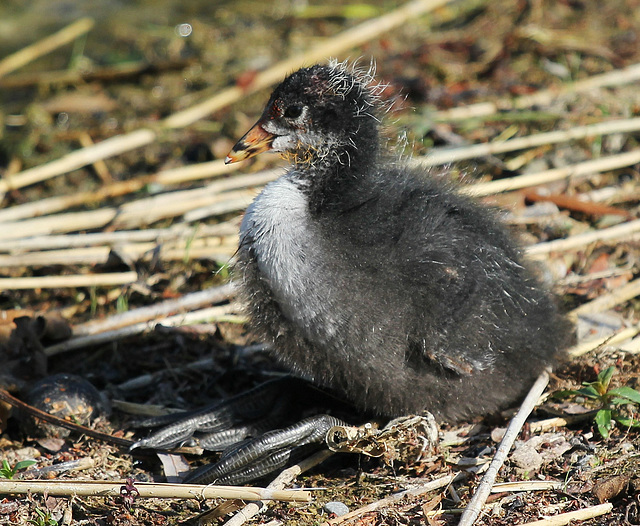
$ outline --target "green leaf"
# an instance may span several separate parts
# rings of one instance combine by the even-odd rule
[[[0,477],[8,479],[12,479],[15,474],[15,472],[11,467],[7,460],[3,458],[2,462],[2,466],[0,469]]]
[[[557,399],[561,399],[570,397],[575,396],[581,396],[580,392],[576,390],[560,390],[558,391],[557,391],[552,394],[552,398]]]
[[[614,415],[614,419],[623,426],[626,427],[640,427],[640,420],[639,420],[635,418],[630,418],[624,417],[620,415]]]
[[[627,405],[632,403],[629,399],[616,397],[609,400],[608,403],[610,406],[614,406]]]
[[[616,371],[615,367],[611,366],[598,373],[598,382],[604,387],[605,391],[608,387],[610,383],[611,379],[613,375]]]
[[[601,395],[593,385],[586,385],[586,386],[578,390],[577,392],[579,395],[594,399],[600,399]]]
[[[32,459],[28,459],[30,460],[24,460],[17,463],[14,468],[14,471],[18,471],[29,467],[35,464],[37,464],[37,461]]]
[[[598,428],[600,435],[605,439],[609,439],[610,430],[613,428],[612,413],[610,409],[601,409],[596,413],[595,422]]]
[[[634,389],[627,386],[620,386],[622,387],[617,387],[610,390],[608,394],[621,397],[631,401],[635,403],[640,404],[640,392]]]

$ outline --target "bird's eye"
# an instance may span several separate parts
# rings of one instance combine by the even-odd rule
[[[303,108],[302,106],[298,105],[291,105],[286,108],[283,114],[283,117],[286,118],[290,119],[294,119],[298,118],[302,114]]]

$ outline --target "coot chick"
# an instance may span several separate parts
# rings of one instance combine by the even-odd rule
[[[461,194],[443,175],[412,168],[380,147],[380,89],[369,74],[359,73],[340,62],[303,68],[289,76],[274,91],[261,118],[234,147],[226,162],[240,161],[264,151],[273,150],[291,160],[292,168],[265,188],[248,209],[242,222],[235,271],[257,335],[272,344],[276,357],[293,372],[353,404],[365,415],[397,416],[428,411],[441,420],[452,422],[486,414],[511,405],[524,395],[540,372],[559,358],[570,330],[548,293],[523,263],[519,248],[493,212]],[[169,448],[197,434],[206,449],[223,449],[231,436],[233,441],[260,434],[289,408],[276,403],[277,381],[224,403],[189,414],[137,443],[137,447]],[[284,429],[272,431],[227,450],[217,464],[205,466],[191,473],[184,481],[240,484],[274,471],[318,441],[337,421],[333,416],[321,415]],[[254,414],[256,405],[265,405],[263,420],[247,424],[248,413]],[[299,386],[287,386],[298,401],[308,399]]]
[[[341,62],[303,68],[289,76],[275,89],[260,119],[233,149],[225,161],[237,162],[269,149],[291,160],[291,169],[264,189],[248,209],[242,222],[236,269],[257,335],[273,344],[276,357],[293,372],[340,393],[362,410],[389,417],[428,410],[439,419],[451,422],[497,411],[521,399],[540,372],[559,358],[570,329],[546,290],[523,263],[519,248],[493,211],[460,194],[443,176],[410,167],[381,148],[379,87],[370,75],[356,71]]]

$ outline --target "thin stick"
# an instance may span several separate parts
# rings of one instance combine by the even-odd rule
[[[0,222],[8,222],[50,214],[73,207],[89,203],[98,203],[110,197],[115,197],[139,191],[147,184],[152,182],[150,178],[145,176],[133,180],[121,181],[111,184],[103,186],[98,191],[88,192],[76,192],[70,195],[57,196],[42,199],[6,208],[0,210]]]
[[[40,289],[109,286],[125,285],[137,282],[138,276],[135,271],[128,271],[130,272],[115,273],[75,275],[31,277],[0,278],[0,290]]]
[[[139,243],[155,241],[157,245],[182,238],[216,238],[225,239],[237,236],[239,217],[226,222],[209,225],[203,224],[196,226],[180,223],[167,228],[88,233],[79,234],[45,235],[13,240],[0,240],[0,252],[12,252],[87,247],[104,245],[115,246],[130,243]]]
[[[422,495],[429,492],[437,490],[450,484],[460,477],[465,475],[460,474],[453,474],[442,477],[429,482],[423,485],[400,492],[394,494],[343,515],[327,521],[321,524],[321,526],[335,526],[351,519],[393,504],[401,500],[406,497],[414,497]]]
[[[321,463],[334,453],[328,450],[322,450],[299,463],[286,469],[268,485],[266,489],[272,491],[282,490],[285,486],[290,484],[296,479],[298,475]],[[229,520],[223,526],[240,526],[259,513],[266,507],[268,500],[262,498],[262,502],[253,502],[248,504]]]
[[[549,381],[549,371],[545,370],[538,378],[530,390],[518,411],[511,421],[489,467],[486,472],[469,504],[462,515],[458,526],[472,526],[479,514],[490,493],[499,471],[507,457],[510,450],[527,418],[533,410]]]
[[[567,238],[540,243],[527,247],[526,252],[528,256],[542,256],[554,252],[563,252],[583,248],[593,243],[600,242],[616,242],[619,240],[624,239],[635,233],[640,232],[640,220],[635,220],[611,227],[595,231],[588,232],[571,236]]]
[[[537,480],[531,480],[527,481],[509,482],[495,484],[492,488],[492,493],[529,491],[543,491],[563,489],[566,485],[565,483],[556,481],[546,480],[541,481]]]
[[[538,105],[544,106],[550,104],[553,100],[572,93],[579,93],[604,87],[617,86],[635,82],[640,79],[640,64],[635,64],[625,68],[597,75],[572,83],[540,91],[531,95],[527,95],[510,100],[503,100],[499,102],[485,102],[437,112],[432,116],[435,121],[451,121],[490,116],[504,110],[523,109]]]
[[[104,263],[108,260],[109,255],[111,251],[111,247],[106,246],[102,247],[75,248],[62,250],[46,250],[14,255],[0,255],[0,268],[23,267],[33,267],[53,265],[94,265]],[[124,253],[129,257],[136,259],[139,254],[149,249],[153,250],[157,245],[154,243],[135,244],[135,246],[140,248],[140,252],[136,251],[132,255],[131,245],[125,248],[119,246],[119,252]]]
[[[491,155],[563,142],[580,139],[587,137],[617,133],[625,133],[640,130],[640,118],[632,118],[598,123],[574,128],[530,135],[525,137],[520,137],[504,141],[478,144],[457,148],[437,148],[430,151],[426,156],[414,160],[422,166],[433,166],[473,158]]]
[[[534,190],[530,190],[523,193],[525,200],[532,202],[550,202],[558,206],[559,208],[568,210],[572,212],[579,212],[593,216],[616,215],[628,219],[635,218],[630,211],[604,204],[580,199],[579,197],[556,193],[550,194],[542,194]]]
[[[95,468],[96,462],[92,457],[82,457],[76,460],[66,461],[53,465],[38,467],[32,467],[25,471],[19,473],[19,478],[24,480],[48,478],[71,471],[81,471]]]
[[[200,323],[211,323],[217,321],[225,321],[246,322],[246,318],[236,315],[237,310],[227,305],[192,311],[188,313],[155,319],[100,333],[77,337],[49,347],[44,350],[46,356],[50,356],[89,346],[94,346],[104,343],[113,342],[154,329],[156,325],[160,324],[164,326],[171,327]]]
[[[94,25],[94,20],[90,18],[83,18],[76,21],[57,32],[39,41],[24,48],[0,61],[0,78],[9,73],[58,48],[72,41],[91,30]]]
[[[139,130],[107,139],[91,147],[82,149],[66,155],[60,159],[24,171],[13,176],[10,181],[0,180],[0,193],[13,188],[21,188],[85,166],[99,160],[130,151],[152,143],[158,138],[158,129],[167,128],[179,128],[187,126],[198,120],[235,102],[247,95],[269,86],[282,79],[285,75],[302,66],[336,55],[342,54],[345,50],[358,46],[419,16],[450,2],[452,0],[414,0],[376,19],[365,22],[320,43],[307,52],[285,60],[256,75],[251,85],[241,88],[236,86],[224,90],[212,98],[185,110],[176,113],[162,121],[158,128]]]
[[[135,488],[141,498],[200,498],[211,499],[216,498],[254,500],[265,499],[289,502],[310,502],[312,493],[302,490],[285,490],[255,487],[240,487],[190,484],[153,483],[135,482]],[[101,481],[51,481],[31,480],[27,481],[7,480],[0,479],[0,494],[26,494],[33,493],[42,494],[46,493],[52,496],[117,496],[121,494],[121,488],[126,485],[126,481],[105,482]]]
[[[613,346],[636,336],[640,331],[640,324],[621,330],[612,336],[611,335],[593,339],[583,342],[568,349],[567,353],[569,357],[574,358],[581,356],[601,347],[609,345]]]
[[[12,223],[7,227],[0,229],[0,239],[5,240],[13,239],[30,236],[98,228],[102,227],[114,219],[118,213],[117,209],[109,207],[105,207],[100,209],[78,212],[64,213],[51,216],[34,218],[27,221]]]
[[[90,147],[81,149],[67,154],[61,158],[21,172],[7,179],[0,180],[0,194],[12,189],[17,189],[50,179],[55,176],[63,174],[94,163],[98,161],[148,145],[155,141],[157,137],[157,131],[143,128],[126,134],[112,137]]]
[[[204,258],[210,261],[228,262],[237,250],[238,242],[237,236],[224,242],[218,237],[186,239],[178,239],[170,243],[161,244],[153,242],[143,243],[134,243],[117,246],[118,253],[135,261],[146,260],[154,258],[160,261],[175,261]],[[32,267],[54,265],[94,265],[106,263],[112,250],[111,246],[100,246],[54,250],[35,251],[22,254],[10,255],[0,255],[0,268],[21,267]]]
[[[629,283],[580,306],[570,311],[569,316],[575,320],[582,315],[602,312],[614,307],[640,295],[640,277]]]
[[[209,205],[206,205],[184,213],[183,217],[186,222],[191,223],[212,217],[223,215],[232,212],[237,212],[246,209],[256,197],[255,191],[250,193],[246,193],[242,196],[238,194],[234,199],[224,200],[220,200]]]
[[[13,221],[26,218],[54,213],[58,211],[83,204],[100,202],[110,197],[115,197],[138,191],[152,183],[166,185],[223,175],[238,169],[235,165],[224,165],[223,161],[213,161],[171,169],[125,181],[120,181],[102,186],[97,191],[83,192],[78,192],[71,195],[59,196],[43,199],[33,202],[23,204],[0,210],[0,222]],[[268,171],[264,171],[252,175],[257,176]],[[242,180],[235,184],[243,184]]]
[[[166,71],[183,70],[196,62],[195,58],[180,59],[149,62],[145,60],[121,63],[100,67],[95,67],[90,71],[68,70],[42,71],[18,74],[14,74],[9,77],[0,79],[0,88],[9,89],[22,89],[28,86],[36,85],[40,86],[52,84],[59,86],[64,84],[79,85],[96,81],[112,81],[121,79],[138,77],[146,73],[155,74]]]
[[[215,165],[211,163],[203,163],[160,172],[150,176],[145,176],[132,180],[115,183],[103,186],[99,190],[91,192],[81,192],[71,195],[53,197],[0,210],[0,222],[13,221],[57,212],[72,207],[88,203],[98,203],[110,197],[114,197],[138,191],[148,184],[155,183],[165,185],[201,178],[217,176],[228,172],[230,170],[220,170],[217,161]],[[204,195],[239,189],[261,186],[277,178],[281,173],[281,169],[270,169],[251,174],[243,175],[211,182],[205,187],[164,194],[163,199],[171,201],[178,199],[192,199],[196,196]],[[136,205],[132,203],[147,203],[161,200],[160,195],[145,197],[129,204],[129,206],[147,207],[148,204]]]
[[[189,212],[202,207],[211,208],[212,212],[210,215],[221,215],[245,209],[256,196],[256,190],[237,190],[218,194],[200,193],[199,199],[184,199],[182,192],[173,192],[159,196],[155,199],[151,198],[128,203],[119,208],[119,212],[113,223],[116,228],[132,228],[156,222],[160,220],[184,215]]]
[[[211,193],[202,189],[164,194],[155,199],[147,198],[125,204],[118,208],[108,207],[85,211],[63,213],[8,223],[9,227],[0,229],[0,241],[53,233],[75,232],[81,230],[101,228],[112,222],[114,227],[123,228],[132,228],[141,227],[160,220],[179,216],[199,208],[207,209],[209,215],[221,215],[244,210],[255,197],[256,188],[248,190],[239,190],[216,194]],[[200,197],[197,199],[191,199],[187,197],[190,192]]]
[[[94,320],[73,327],[74,336],[81,336],[103,332],[166,316],[173,313],[187,311],[209,305],[222,302],[231,298],[235,291],[235,286],[232,282],[224,285],[207,289],[193,293],[187,294],[179,298],[132,310],[111,316],[103,320]]]
[[[152,209],[156,207],[165,207],[177,201],[194,201],[199,203],[195,206],[203,206],[209,203],[209,199],[213,197],[219,198],[223,192],[225,198],[233,197],[233,191],[246,190],[250,188],[260,187],[274,180],[283,172],[279,169],[273,169],[250,174],[241,175],[211,182],[204,187],[181,190],[159,194],[132,201],[121,208],[123,213]]]
[[[237,167],[232,164],[228,165],[221,160],[184,166],[160,172],[154,176],[154,182],[163,185],[171,185],[194,181],[212,177],[214,175],[224,175],[236,171]],[[224,188],[225,190],[250,186],[258,184],[266,184],[267,181],[260,183],[249,183],[243,178],[256,177],[268,177],[270,174],[272,180],[283,171],[279,168],[273,168],[254,173],[218,181],[222,186],[225,182],[231,186]],[[240,181],[234,184],[233,179],[237,179]]]
[[[537,521],[525,523],[521,526],[562,526],[568,524],[572,521],[582,521],[606,514],[612,511],[613,507],[612,503],[604,503],[572,512],[564,513]]]
[[[571,165],[561,168],[545,170],[540,172],[487,182],[468,185],[461,190],[465,193],[476,196],[482,196],[515,190],[527,187],[545,184],[573,177],[583,176],[629,166],[640,162],[640,148],[622,154],[614,155],[591,160]]]
[[[113,178],[104,160],[99,160],[93,163],[93,167],[103,184],[108,184],[113,183]],[[88,132],[82,131],[79,135],[79,141],[82,147],[90,147],[95,144]]]
[[[32,406],[14,397],[5,390],[0,388],[0,400],[1,400],[20,410],[22,414],[29,414],[41,420],[87,436],[123,447],[128,448],[133,444],[132,440],[107,434],[59,417]]]
[[[530,423],[529,428],[531,433],[543,433],[552,429],[563,427],[592,418],[588,413],[584,413],[584,414],[561,417],[555,417]]]
[[[636,354],[640,354],[640,338],[634,338],[620,347],[621,350],[630,355]]]

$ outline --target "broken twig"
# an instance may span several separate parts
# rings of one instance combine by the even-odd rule
[[[544,391],[549,381],[549,371],[545,370],[538,378],[522,403],[518,411],[509,424],[502,440],[495,454],[493,459],[462,516],[458,526],[472,526],[479,514],[490,493],[499,471],[507,457],[522,427]]]
[[[207,499],[216,498],[254,500],[265,499],[292,502],[307,502],[311,501],[311,495],[308,491],[300,490],[283,490],[268,488],[187,484],[153,483],[136,482],[135,487],[140,498],[180,498]],[[47,494],[53,496],[119,496],[123,485],[127,484],[126,481],[105,482],[101,481],[50,481],[32,480],[28,481],[0,480],[0,494]]]
[[[423,166],[434,166],[474,158],[492,155],[574,140],[580,139],[592,136],[619,133],[626,133],[640,130],[640,118],[631,118],[604,122],[571,128],[567,130],[560,130],[514,138],[505,141],[477,144],[456,148],[436,148],[432,150],[424,157],[416,158],[414,162]]]
[[[94,20],[90,18],[82,18],[55,33],[6,57],[0,61],[0,77],[20,68],[38,58],[49,53],[58,48],[74,40],[80,36],[90,31],[94,25]]]
[[[446,122],[471,118],[485,117],[505,110],[524,109],[537,105],[546,106],[554,100],[562,96],[573,93],[579,93],[604,87],[617,86],[637,82],[640,78],[640,64],[635,64],[625,68],[608,72],[557,87],[542,90],[530,95],[526,95],[512,100],[501,100],[500,103],[494,102],[484,102],[437,112],[433,116],[434,120]]]
[[[471,184],[462,188],[462,191],[474,196],[482,196],[515,190],[527,187],[540,185],[571,178],[584,176],[634,165],[640,162],[640,148],[624,153],[590,160],[560,168],[546,170],[539,172],[482,183]]]
[[[268,485],[266,489],[270,491],[278,491],[294,481],[298,475],[321,463],[334,453],[328,450],[321,450],[310,457],[286,469]],[[266,507],[268,500],[274,500],[268,498],[261,498],[262,502],[253,502],[248,504],[242,509],[237,512],[236,515],[226,522],[223,526],[240,526],[253,517]]]
[[[523,524],[522,526],[561,526],[566,525],[573,521],[583,521],[609,513],[613,509],[613,505],[610,503],[605,503],[599,505],[593,506],[579,510],[560,514],[536,521]]]
[[[41,289],[87,287],[128,285],[137,281],[139,275],[134,271],[118,273],[90,274],[53,276],[21,277],[9,278],[0,278],[0,290]]]

